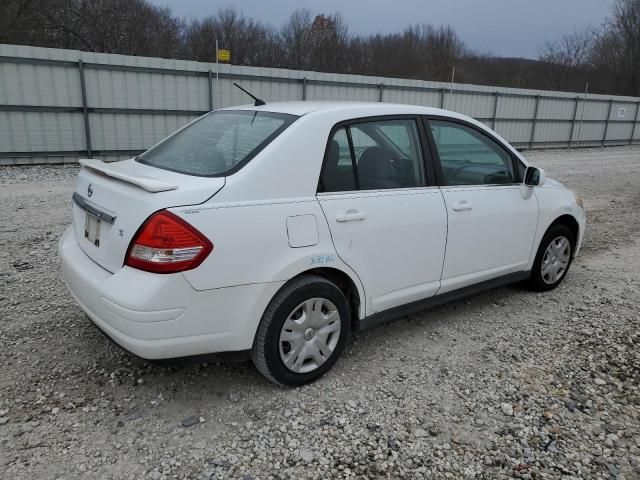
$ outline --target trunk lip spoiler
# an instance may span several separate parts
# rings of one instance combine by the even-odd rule
[[[137,186],[149,192],[155,193],[179,189],[177,185],[169,183],[159,179],[143,175],[136,174],[136,175],[131,174],[116,164],[109,164],[97,159],[80,159],[79,162],[83,167],[99,172],[110,177],[118,179]]]
[[[87,212],[105,222],[112,224],[116,221],[117,216],[107,212],[99,208],[76,192],[73,192],[72,199],[74,203]]]

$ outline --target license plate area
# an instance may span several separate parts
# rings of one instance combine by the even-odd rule
[[[85,220],[84,235],[85,239],[86,239],[96,247],[99,248],[100,246],[100,233],[102,221],[98,217],[86,212]]]

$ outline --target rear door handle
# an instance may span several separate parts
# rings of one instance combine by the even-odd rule
[[[336,221],[339,222],[360,221],[365,219],[365,215],[364,213],[354,209],[350,209],[344,213],[336,215]]]
[[[472,208],[472,203],[465,200],[461,201],[453,204],[452,209],[455,211],[460,211],[471,210]]]

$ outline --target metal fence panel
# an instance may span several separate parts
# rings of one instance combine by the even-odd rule
[[[427,106],[428,105],[434,105],[438,104],[441,93],[437,90],[420,90],[416,88],[412,88],[400,89],[391,84],[389,85],[384,85],[383,92],[383,99],[385,102],[410,104]]]
[[[499,120],[496,124],[495,130],[504,138],[517,145],[527,144],[529,142],[531,126],[530,122],[507,121]]]
[[[571,121],[573,118],[573,112],[575,105],[575,99],[547,99],[542,96],[539,106],[539,111],[538,113],[540,118],[547,119]],[[568,136],[563,139],[568,139]]]
[[[534,140],[534,144],[538,141],[543,141],[551,143],[566,144],[570,134],[571,124],[566,122],[552,121],[537,124],[536,131],[536,137]]]
[[[159,73],[136,73],[107,70],[94,70],[87,68],[85,74],[87,89],[87,99],[89,106],[97,108],[126,108],[180,110],[203,110],[208,104],[208,86],[206,77],[198,77]]]
[[[16,152],[31,151],[74,151],[83,150],[85,146],[82,119],[80,115],[73,113],[41,112],[25,112],[14,111],[10,112],[1,112],[0,119],[0,146],[3,150],[9,146]]]
[[[510,96],[500,99],[500,117],[528,119],[532,119],[535,113],[536,97],[530,96]]]
[[[110,160],[126,158],[146,149],[189,121],[214,108],[248,103],[247,96],[232,85],[237,82],[267,101],[304,100],[343,100],[380,101],[440,107],[464,113],[480,120],[520,148],[535,148],[561,146],[630,144],[640,142],[640,98],[592,95],[445,83],[414,80],[214,64],[190,61],[128,56],[0,44],[0,165],[38,162],[49,163],[73,161],[88,156]]]
[[[148,148],[196,117],[183,115],[149,115],[115,114],[108,113],[99,115],[91,115],[91,134],[93,147],[98,151],[113,150],[114,141],[117,140],[117,149],[132,151],[140,151]]]
[[[478,95],[467,93],[458,93],[454,94],[451,90],[445,93],[447,93],[445,108],[465,114],[475,118],[484,119],[490,119],[493,115],[494,100],[493,96],[487,95]]]
[[[378,101],[379,97],[379,90],[369,87],[364,87],[354,84],[349,86],[329,85],[322,85],[312,84],[307,87],[308,91],[307,100],[342,100],[365,101]]]
[[[64,66],[19,64],[0,61],[0,105],[10,104],[15,105],[45,105],[65,107],[81,107],[79,76],[77,71]]]
[[[604,122],[584,123],[578,124],[575,139],[574,137],[574,142],[586,145],[595,145],[600,144],[604,136],[605,126]]]
[[[634,124],[628,123],[619,123],[617,122],[615,123],[611,122],[607,134],[607,141],[623,143],[628,142],[631,137],[632,129]]]

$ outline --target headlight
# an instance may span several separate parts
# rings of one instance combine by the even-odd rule
[[[574,192],[575,201],[578,206],[582,208],[584,208],[583,201],[582,197],[578,194]]]

